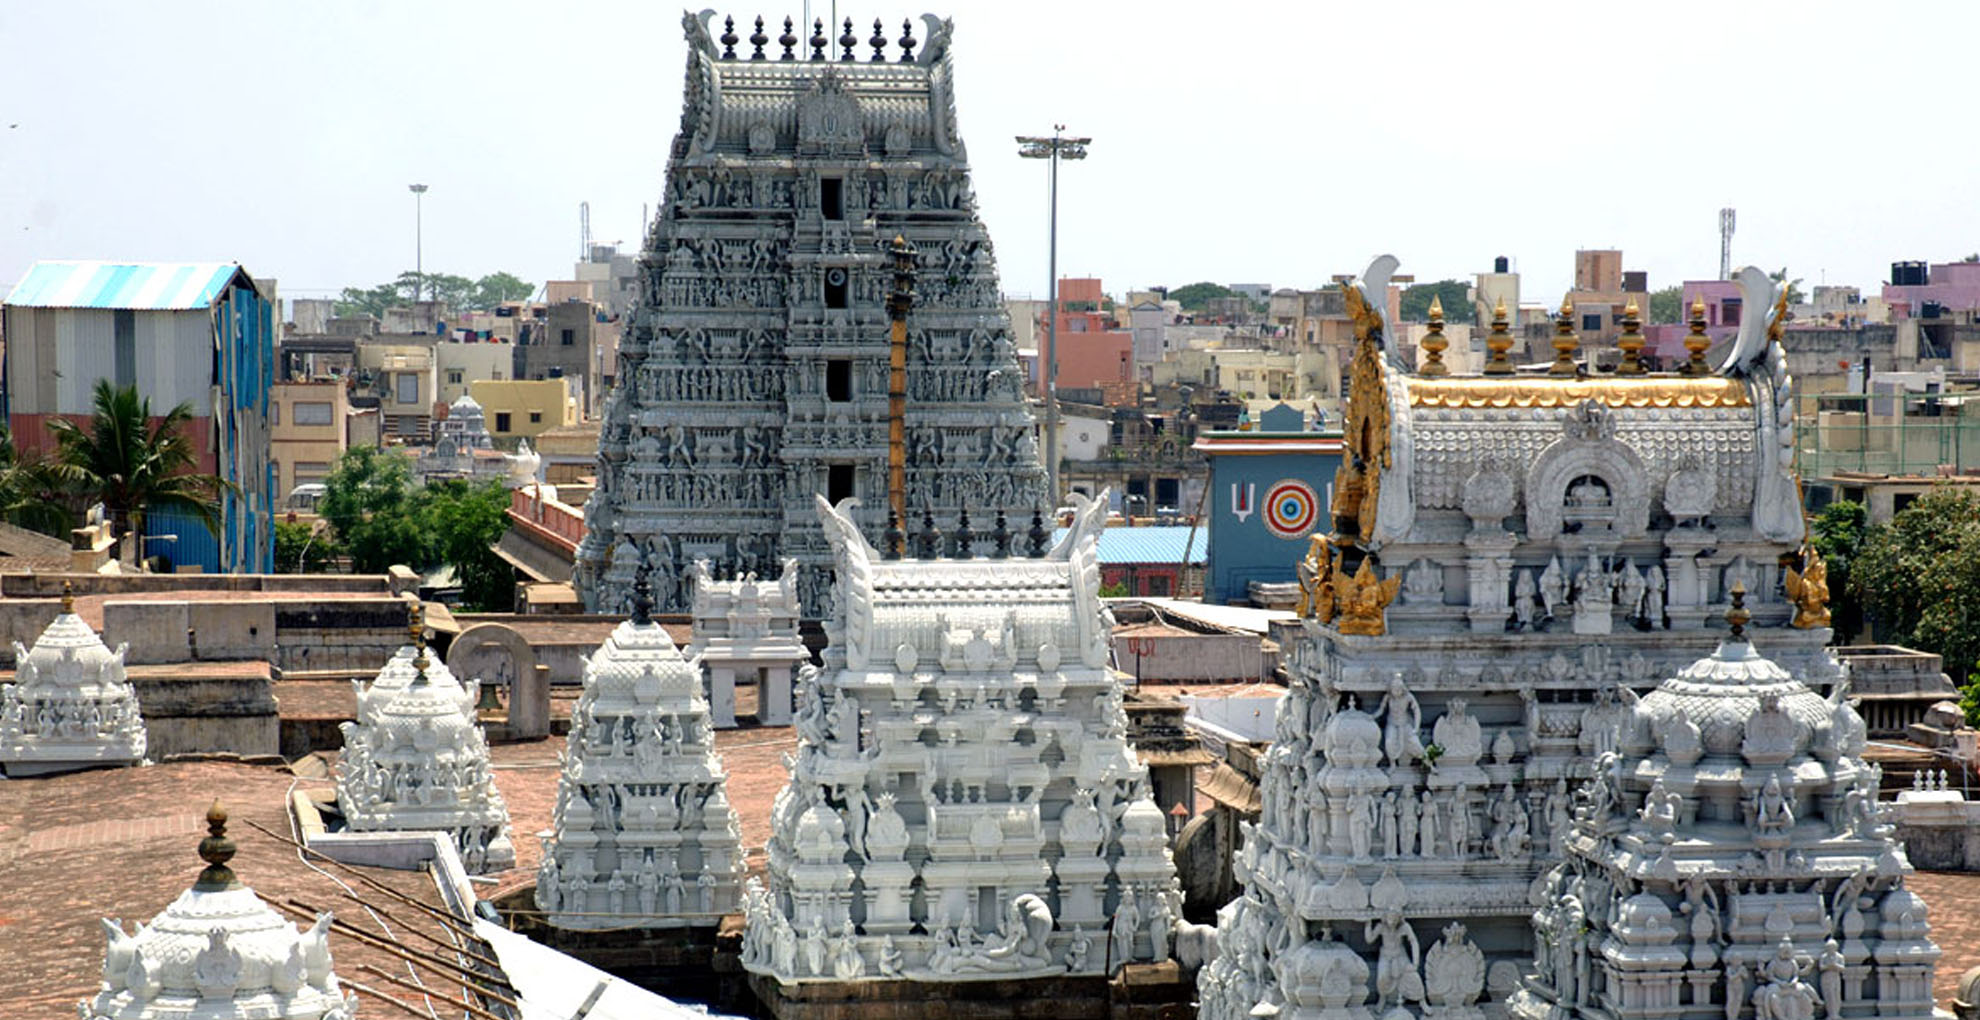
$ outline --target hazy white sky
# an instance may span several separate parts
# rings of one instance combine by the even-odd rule
[[[1420,279],[1467,276],[1506,253],[1523,273],[1528,300],[1552,300],[1569,285],[1576,247],[1617,247],[1658,286],[1716,273],[1718,208],[1738,207],[1734,259],[1874,289],[1895,259],[1950,260],[1980,248],[1980,146],[1968,49],[1980,35],[1980,3],[1545,3],[1493,2],[1113,3],[962,0],[952,7],[960,123],[1008,292],[1043,294],[1045,283],[1045,165],[1016,158],[1012,135],[1067,130],[1095,137],[1091,158],[1062,171],[1060,271],[1105,278],[1109,290],[1207,280],[1310,287],[1390,250]],[[667,147],[678,125],[685,50],[678,7],[663,3],[343,0],[337,2],[0,0],[0,294],[37,258],[236,259],[295,298],[388,279],[414,264],[412,181],[425,181],[425,267],[468,276],[508,269],[534,282],[566,277],[578,249],[580,201],[589,200],[596,240],[637,242],[642,204],[660,201]],[[909,8],[839,5],[865,37],[879,15],[894,37]],[[743,20],[803,13],[796,4],[723,10]]]

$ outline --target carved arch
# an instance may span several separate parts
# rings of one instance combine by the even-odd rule
[[[1616,439],[1592,441],[1563,437],[1546,447],[1529,467],[1524,484],[1527,533],[1530,540],[1548,540],[1559,534],[1563,525],[1563,504],[1567,489],[1575,479],[1585,475],[1597,477],[1608,485],[1616,513],[1615,528],[1625,538],[1642,538],[1647,532],[1650,507],[1649,482],[1644,464],[1634,450]]]

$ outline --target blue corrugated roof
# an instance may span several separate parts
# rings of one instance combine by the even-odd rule
[[[1194,542],[1190,541],[1191,526],[1183,525],[1170,526],[1127,527],[1123,526],[1110,527],[1101,533],[1098,549],[1101,564],[1137,564],[1156,563],[1175,564],[1182,561],[1186,544],[1189,548],[1189,563],[1199,565],[1206,562],[1207,540],[1205,529],[1195,528]],[[1066,529],[1055,529],[1053,540],[1055,544],[1065,536]]]
[[[241,268],[234,263],[127,263],[45,260],[34,263],[6,299],[5,304],[17,307],[157,310],[185,310],[209,308]]]

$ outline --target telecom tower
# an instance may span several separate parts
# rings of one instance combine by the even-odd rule
[[[1731,280],[1731,241],[1735,229],[1736,213],[1735,209],[1729,207],[1719,210],[1719,230],[1721,241],[1721,247],[1719,269],[1719,280]]]

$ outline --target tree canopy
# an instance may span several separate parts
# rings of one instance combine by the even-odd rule
[[[1967,679],[1980,663],[1980,497],[1963,490],[1940,485],[1918,498],[1886,524],[1870,528],[1849,570],[1849,586],[1877,631],[1878,638],[1942,655],[1948,675]],[[1978,722],[1974,712],[1980,705],[1969,705],[1969,720]],[[1980,679],[1973,679],[1968,700]]]
[[[348,448],[326,480],[319,511],[332,530],[337,547],[349,556],[354,571],[376,574],[398,563],[426,573],[443,565],[454,567],[467,608],[506,611],[514,605],[513,570],[492,549],[508,526],[509,495],[499,480],[450,480],[423,487],[414,485],[408,459],[395,452],[364,446]],[[291,561],[302,556],[296,535],[290,535]]]
[[[1185,311],[1201,311],[1213,300],[1236,296],[1236,292],[1227,287],[1214,283],[1205,281],[1191,284],[1171,290],[1167,296],[1171,299],[1177,301]]]
[[[1866,533],[1866,512],[1862,504],[1840,499],[1822,508],[1810,521],[1810,541],[1826,565],[1828,586],[1832,596],[1832,624],[1838,643],[1848,643],[1861,631],[1863,622],[1862,604],[1851,583],[1854,562],[1861,552]]]
[[[477,279],[451,274],[406,270],[395,280],[368,288],[346,287],[341,291],[335,307],[337,315],[368,314],[382,318],[387,309],[409,305],[417,296],[444,302],[457,311],[489,310],[505,302],[526,300],[536,290],[534,285],[506,271],[491,273]]]
[[[1400,298],[1399,312],[1404,321],[1426,321],[1429,309],[1433,296],[1440,301],[1446,322],[1467,324],[1475,322],[1475,311],[1466,285],[1456,280],[1446,280],[1413,285],[1405,289]]]
[[[187,512],[218,535],[220,495],[232,487],[220,477],[196,472],[197,456],[185,429],[192,417],[191,403],[181,403],[155,418],[149,399],[139,394],[135,386],[120,387],[100,378],[92,391],[92,413],[84,424],[58,417],[47,422],[56,442],[56,456],[49,469],[53,477],[91,502],[101,502],[114,529],[143,537],[146,514],[163,507]]]
[[[1682,288],[1678,286],[1669,286],[1651,292],[1649,296],[1649,306],[1645,311],[1648,324],[1676,324],[1685,321],[1685,313],[1682,297]]]

